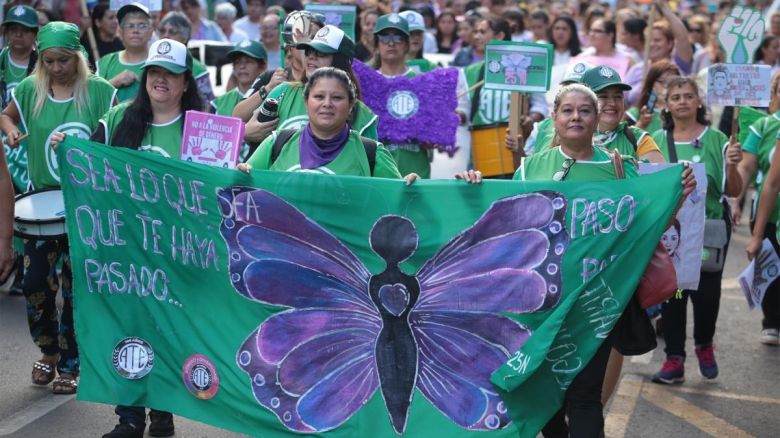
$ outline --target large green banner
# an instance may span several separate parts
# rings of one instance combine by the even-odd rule
[[[560,406],[565,388],[587,363],[619,317],[679,199],[681,166],[633,180],[600,183],[487,181],[477,186],[454,181],[419,181],[408,187],[403,181],[300,173],[254,172],[250,175],[67,138],[58,150],[74,274],[76,325],[82,362],[79,400],[152,407],[246,434],[268,437],[320,432],[330,436],[468,436],[480,430],[495,436],[533,437]]]

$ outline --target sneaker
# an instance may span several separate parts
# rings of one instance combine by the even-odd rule
[[[680,383],[684,382],[684,357],[680,356],[668,356],[660,371],[653,375],[652,382],[666,384]]]
[[[699,371],[703,378],[710,379],[715,379],[718,375],[719,372],[717,363],[715,359],[714,350],[714,345],[712,343],[702,346],[696,346],[695,350],[699,363]]]
[[[103,435],[102,438],[143,438],[144,434],[145,425],[141,426],[138,426],[131,424],[120,423],[109,433]]]
[[[166,437],[174,435],[174,429],[173,416],[171,413],[162,411],[150,410],[149,417],[150,418],[149,435],[156,437]]]
[[[762,344],[769,345],[780,345],[780,330],[772,328],[762,329],[760,340]]]

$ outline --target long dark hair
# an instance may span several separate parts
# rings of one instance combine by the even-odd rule
[[[313,73],[311,78],[305,83],[303,94],[305,100],[308,100],[311,90],[320,79],[330,78],[338,80],[347,92],[349,104],[352,106],[347,122],[352,126],[357,116],[357,110],[358,106],[354,104],[359,100],[357,83],[352,76],[342,69],[334,67],[323,67],[319,68]]]
[[[114,146],[119,146],[134,149],[138,149],[153,120],[153,115],[150,98],[146,89],[148,71],[146,68],[141,78],[139,91],[136,97],[126,110],[122,120],[118,125],[108,143]],[[204,105],[198,92],[197,84],[191,72],[184,73],[185,79],[185,90],[181,100],[181,113],[191,110],[201,111]]]
[[[764,54],[763,49],[767,49],[777,37],[773,35],[766,35],[760,45],[759,49],[755,53],[755,61],[764,61]]]
[[[651,93],[655,84],[664,73],[671,72],[677,76],[681,75],[680,68],[673,62],[665,59],[654,62],[649,69],[642,86],[639,100],[635,106],[640,109],[647,104]]]
[[[689,77],[676,77],[671,79],[667,85],[667,91],[664,99],[668,101],[669,94],[673,88],[677,88],[686,85],[691,85],[698,98],[701,99],[698,86],[694,79]],[[674,121],[671,112],[667,107],[661,112],[661,116],[663,124],[663,128],[668,132],[673,134],[674,128]],[[702,125],[706,126],[710,125],[710,121],[706,118],[706,108],[701,104],[697,107],[696,116],[696,122]]]
[[[93,9],[91,15],[91,26],[96,37],[98,36],[99,30],[97,26],[97,22],[103,18],[109,9],[109,1],[100,1]]]
[[[455,23],[455,27],[450,37],[450,41],[451,45],[456,42],[458,38],[457,33],[457,27],[458,23],[456,18],[453,12],[449,9],[445,9],[439,16],[436,20],[436,32],[435,37],[437,42],[437,46],[440,46],[442,41],[442,33],[439,24],[440,20],[445,16],[450,16]]]
[[[359,82],[354,74],[352,67],[352,59],[340,53],[334,53],[331,67],[344,71],[350,79],[355,88],[357,99],[360,99],[361,94]],[[305,67],[301,81],[302,84],[306,85],[309,79],[306,75]]]
[[[548,29],[548,41],[554,44],[553,35],[553,29],[558,22],[562,22],[566,24],[570,31],[570,38],[568,42],[568,49],[572,57],[582,53],[581,45],[575,21],[570,16],[559,16],[554,20],[552,24]]]

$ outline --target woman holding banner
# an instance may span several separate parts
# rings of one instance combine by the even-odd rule
[[[724,260],[731,232],[730,219],[723,204],[723,196],[738,196],[741,190],[742,181],[736,168],[742,157],[741,146],[735,141],[731,141],[721,132],[708,126],[705,107],[700,99],[697,84],[691,77],[676,77],[669,81],[665,98],[667,108],[663,111],[664,129],[654,132],[653,137],[667,160],[674,163],[683,160],[705,164],[708,183],[705,205],[706,217],[710,223],[704,227],[712,230],[705,232],[705,247],[709,238],[722,241],[718,249]],[[674,297],[662,305],[666,359],[661,370],[652,377],[653,382],[667,384],[684,382],[684,372],[687,304],[689,296],[693,304],[695,352],[699,361],[699,371],[705,379],[715,379],[719,373],[715,358],[713,340],[719,308],[723,264],[710,263],[709,257],[703,259],[698,290],[683,290],[681,297]],[[714,254],[716,250],[705,248],[705,254]]]
[[[61,22],[51,22],[42,28],[37,35],[39,55],[34,72],[13,90],[12,101],[3,111],[0,123],[10,147],[16,147],[23,138],[17,126],[22,125],[28,133],[28,167],[31,184],[36,189],[59,188],[59,176],[56,158],[49,147],[49,139],[59,131],[85,138],[97,127],[100,116],[106,112],[116,100],[116,90],[105,80],[89,73],[85,52],[79,42],[79,30],[74,24]],[[25,242],[25,258],[27,266],[22,289],[28,303],[28,319],[32,336],[44,355],[33,365],[32,382],[37,385],[47,385],[53,382],[52,391],[56,394],[74,394],[78,386],[79,358],[73,323],[71,271],[67,239],[40,241],[31,239]],[[59,287],[57,264],[62,257],[62,287],[64,304],[60,316],[57,309],[56,298]]]
[[[742,180],[742,190],[736,201],[732,205],[732,220],[738,226],[741,215],[741,207],[750,182],[756,175],[759,170],[765,177],[760,180],[757,191],[760,195],[753,206],[757,207],[767,203],[763,201],[763,186],[768,183],[773,157],[776,153],[777,136],[780,131],[780,72],[773,76],[771,84],[771,97],[769,109],[770,115],[759,119],[751,125],[743,146],[743,159],[739,164],[738,170]],[[780,280],[776,279],[768,286],[762,304],[763,316],[760,340],[765,345],[780,345]],[[780,245],[777,238],[777,223],[780,218],[780,206],[776,205],[770,210],[770,214],[761,220],[763,232],[758,232],[758,208],[751,215],[751,228],[753,233],[752,254],[749,247],[749,258],[754,258],[761,247],[761,242],[765,239],[769,239],[776,251],[780,254]]]
[[[303,129],[295,130],[289,129],[276,131],[264,141],[246,163],[239,164],[238,169],[247,172],[252,169],[306,172],[316,172],[326,174],[369,176],[399,179],[401,175],[390,153],[380,144],[363,137],[348,124],[348,119],[358,101],[356,88],[347,73],[335,67],[324,67],[314,71],[302,90],[309,120]]]
[[[92,136],[92,140],[110,145],[155,153],[166,157],[179,158],[181,149],[184,114],[190,110],[198,110],[203,107],[196,80],[192,74],[193,60],[185,45],[171,39],[161,39],[151,45],[148,57],[144,64],[141,79],[142,86],[134,100],[111,109],[104,116]],[[111,433],[105,434],[103,438],[121,438],[144,437],[146,414],[144,407],[118,406],[115,410],[120,422]],[[151,423],[149,429],[149,436],[171,436],[174,432],[173,416],[167,412],[151,410],[149,416]]]

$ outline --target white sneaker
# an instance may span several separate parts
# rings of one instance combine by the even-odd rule
[[[777,329],[768,328],[770,329],[764,329],[762,330],[760,339],[761,343],[768,345],[780,345],[780,331]]]

